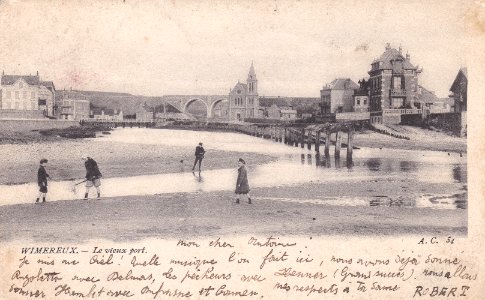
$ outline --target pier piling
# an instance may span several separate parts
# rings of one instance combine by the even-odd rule
[[[335,157],[338,158],[340,157],[341,143],[342,132],[341,131],[337,131],[336,134],[335,151]]]
[[[321,132],[319,131],[316,132],[315,145],[315,150],[318,154],[319,153],[320,143],[321,136]]]
[[[348,164],[352,162],[353,148],[353,137],[354,131],[353,127],[350,127],[348,131],[347,149],[347,162]]]
[[[311,150],[312,138],[312,131],[309,130],[307,133],[307,149],[310,150]]]
[[[324,153],[325,157],[329,157],[329,153],[330,139],[330,134],[327,130],[325,133],[325,148]]]
[[[305,129],[301,129],[300,144],[301,148],[304,148],[305,136]]]

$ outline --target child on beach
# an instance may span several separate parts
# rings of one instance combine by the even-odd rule
[[[249,204],[252,204],[251,199],[249,193],[250,189],[249,187],[247,175],[246,163],[243,158],[239,158],[238,163],[238,175],[236,183],[236,187],[235,192],[237,196],[236,197],[236,204],[240,203],[239,197],[241,197],[238,195],[246,195]]]
[[[40,159],[40,164],[37,175],[39,190],[39,195],[36,200],[36,203],[39,203],[40,198],[42,197],[42,202],[46,202],[46,195],[48,191],[47,186],[47,178],[50,178],[45,169],[45,167],[48,161],[47,159]]]
[[[96,188],[97,192],[97,198],[99,201],[100,197],[100,187],[101,183],[100,179],[102,176],[101,172],[100,172],[96,161],[90,157],[85,155],[81,159],[85,161],[86,174],[85,179],[86,177],[86,190],[84,198],[84,200],[87,200],[88,198],[90,188],[94,186]]]
[[[204,157],[205,151],[203,147],[201,146],[204,145],[200,142],[198,146],[196,147],[195,152],[195,159],[194,164],[192,170],[194,170],[196,166],[196,165],[198,161],[199,167],[199,171],[201,171],[201,164]]]

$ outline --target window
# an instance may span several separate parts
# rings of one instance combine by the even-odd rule
[[[23,88],[23,83],[21,80],[19,83],[19,88]]]
[[[11,109],[11,103],[10,102],[6,102],[5,104],[5,108],[7,109]]]
[[[15,109],[17,109],[17,111],[20,107],[20,103],[19,102],[15,102]]]
[[[399,108],[403,106],[403,99],[401,98],[392,98],[392,104],[391,102],[392,108]]]
[[[11,98],[11,91],[7,91],[6,94],[6,98],[9,99]]]
[[[402,77],[398,76],[394,76],[396,77],[393,77],[393,89],[397,89],[398,90],[402,89]]]
[[[17,99],[21,98],[19,96],[19,91],[15,91],[15,98]]]
[[[23,99],[26,99],[27,97],[27,91],[23,91],[22,96]]]
[[[41,105],[46,105],[46,99],[38,99],[38,103],[39,107]]]
[[[35,97],[35,92],[31,92],[31,99],[34,99]]]
[[[364,98],[363,103],[365,105],[367,105],[367,99]]]
[[[356,105],[360,105],[360,98],[356,98]]]

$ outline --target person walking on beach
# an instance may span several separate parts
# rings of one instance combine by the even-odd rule
[[[198,161],[199,164],[199,172],[201,169],[201,164],[204,157],[205,151],[202,145],[204,145],[200,142],[198,146],[196,147],[195,152],[195,159],[194,164],[192,170],[194,170]]]
[[[94,186],[96,188],[97,192],[97,199],[100,199],[100,193],[101,195],[100,188],[101,183],[100,179],[102,176],[101,172],[100,172],[96,161],[90,157],[88,156],[83,156],[82,158],[85,162],[86,174],[85,179],[86,177],[86,190],[84,198],[84,200],[87,200],[88,198],[90,188]]]
[[[39,190],[39,194],[36,200],[36,203],[39,203],[40,198],[42,197],[42,202],[46,202],[46,196],[48,191],[47,184],[47,178],[51,179],[50,178],[45,169],[46,166],[48,161],[47,159],[40,159],[40,164],[37,175]]]
[[[251,199],[249,193],[250,190],[248,182],[246,163],[244,159],[240,158],[239,157],[238,164],[238,175],[236,183],[236,187],[235,191],[236,197],[236,204],[239,204],[240,200],[239,199],[240,195],[246,195],[248,200],[248,203],[251,204]]]

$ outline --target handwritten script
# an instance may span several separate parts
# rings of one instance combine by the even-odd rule
[[[329,246],[330,251],[313,241],[272,236],[266,237],[251,237],[234,240],[220,237],[207,240],[188,240],[184,239],[163,242],[163,247],[150,248],[147,244],[130,247],[104,244],[96,245],[22,245],[13,253],[2,274],[2,293],[9,299],[27,299],[31,298],[50,299],[100,299],[121,298],[144,299],[188,298],[246,298],[291,299],[327,297],[382,298],[468,298],[479,283],[478,265],[461,251],[452,256],[453,251],[434,251],[431,246],[411,251],[403,250],[390,254],[374,253],[367,251],[350,251]]]

